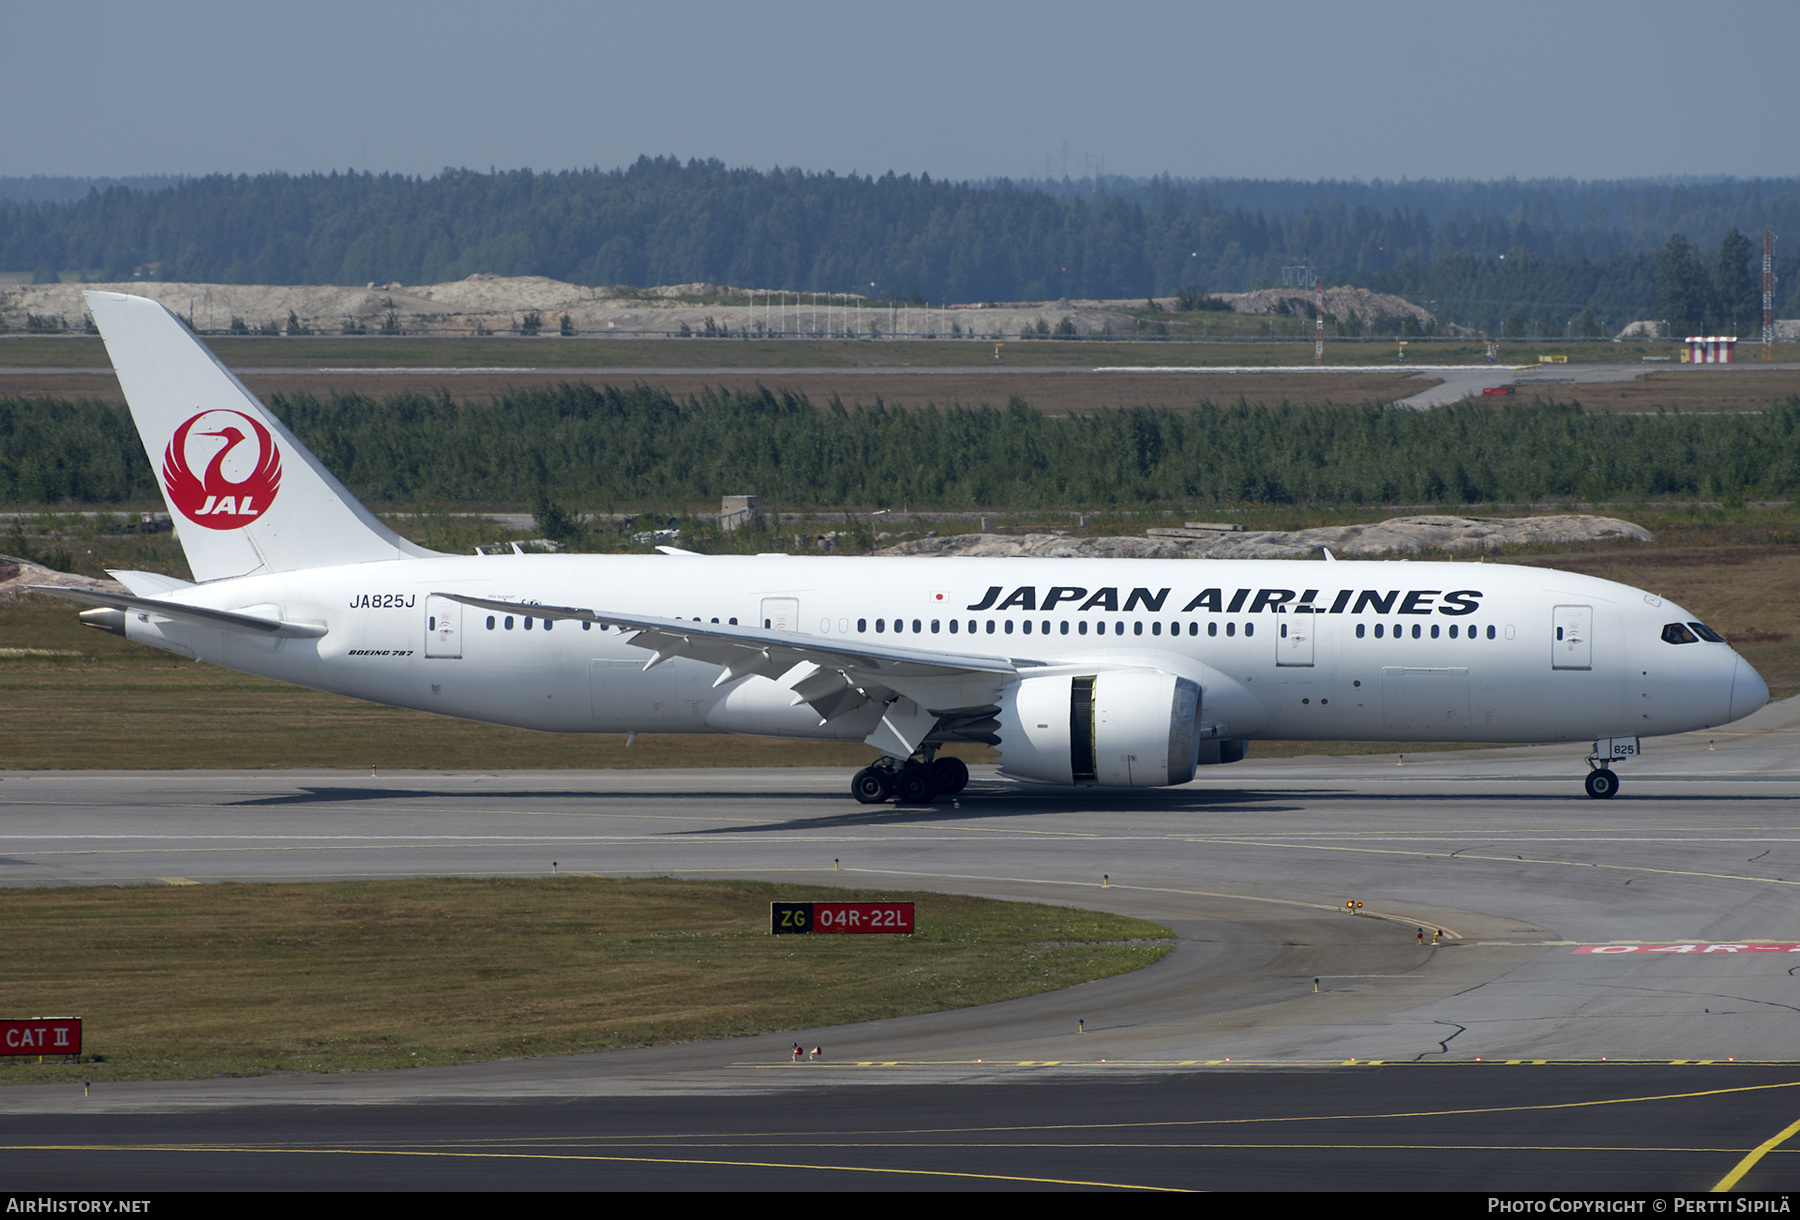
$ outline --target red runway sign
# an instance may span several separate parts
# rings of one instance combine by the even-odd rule
[[[1800,953],[1800,944],[1784,943],[1679,943],[1675,944],[1618,944],[1578,946],[1571,953],[1604,955],[1651,953],[1676,954],[1708,954],[1747,955],[1761,953]]]
[[[910,902],[772,902],[771,907],[771,932],[776,935],[811,933],[862,934],[877,933],[910,934],[914,932],[914,904]]]
[[[81,1052],[82,1018],[0,1019],[0,1055],[75,1055]]]

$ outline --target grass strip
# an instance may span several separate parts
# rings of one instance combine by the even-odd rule
[[[1154,923],[1097,912],[958,896],[750,882],[567,876],[541,879],[437,879],[340,883],[56,888],[0,891],[0,924],[15,947],[5,990],[7,1016],[78,1015],[84,1018],[86,1062],[0,1060],[0,1083],[145,1079],[401,1068],[609,1050],[896,1017],[1036,994],[1140,968],[1170,952],[1173,933]],[[914,900],[919,931],[913,936],[769,935],[769,902],[776,900]]]

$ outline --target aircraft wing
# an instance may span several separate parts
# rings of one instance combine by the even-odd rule
[[[886,704],[881,724],[868,740],[905,756],[940,722],[980,722],[993,713],[1000,688],[1024,670],[1047,664],[1035,659],[960,654],[750,627],[608,613],[579,607],[550,606],[440,592],[430,594],[491,612],[603,624],[630,633],[629,643],[652,652],[645,669],[682,656],[724,668],[714,686],[755,675],[778,677],[804,667],[788,681],[796,704],[809,703],[824,723],[871,702]]]
[[[239,611],[228,611],[151,598],[55,586],[30,586],[32,591],[49,594],[97,607],[152,613],[216,629],[224,628],[282,637],[317,638],[324,636],[328,629],[322,624],[304,623]]]

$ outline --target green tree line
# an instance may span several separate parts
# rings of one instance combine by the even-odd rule
[[[1050,418],[1016,399],[1003,407],[814,406],[802,396],[769,391],[708,393],[678,400],[657,389],[568,386],[511,392],[473,406],[426,394],[275,396],[270,406],[356,495],[368,502],[471,501],[558,502],[595,510],[627,503],[708,504],[723,494],[753,492],[783,507],[1102,508],[1240,503],[1403,504],[1671,497],[1790,496],[1800,481],[1800,396],[1760,414],[1586,414],[1574,403],[1523,402],[1498,412],[1479,404],[1422,412],[1378,406],[1198,405],[1193,411],[1141,408]],[[17,504],[142,502],[160,495],[124,408],[98,402],[0,397],[0,501]]]
[[[76,200],[0,200],[0,269],[130,279],[141,267],[156,278],[207,282],[293,284],[433,283],[480,273],[547,276],[586,285],[720,284],[946,302],[1171,296],[1183,290],[1237,291],[1281,284],[1284,268],[1309,267],[1332,283],[1354,283],[1430,302],[1450,321],[1494,329],[1508,316],[1572,318],[1585,310],[1607,328],[1650,315],[1661,245],[1673,231],[1709,244],[1730,225],[1755,235],[1768,222],[1800,232],[1800,196],[1791,182],[1727,183],[1626,190],[1427,184],[1196,184],[1111,180],[1080,191],[1039,184],[941,182],[925,176],[868,176],[732,169],[718,162],[643,157],[627,169],[552,173],[447,171],[430,178],[363,174],[208,176],[150,190],[115,183]],[[1800,275],[1783,277],[1783,310],[1800,304]],[[1585,197],[1587,214],[1575,225],[1560,220]],[[1523,200],[1507,214],[1490,211],[1518,195]]]

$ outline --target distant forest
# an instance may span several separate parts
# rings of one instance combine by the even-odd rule
[[[431,178],[353,173],[205,177],[141,185],[97,180],[78,198],[63,179],[0,179],[0,270],[122,281],[140,275],[172,280],[290,284],[432,283],[481,272],[633,286],[696,282],[937,302],[1149,297],[1278,286],[1305,267],[1327,279],[1400,294],[1454,322],[1493,330],[1518,319],[1549,332],[1580,316],[1606,330],[1653,314],[1670,239],[1678,234],[1720,284],[1760,280],[1761,228],[1800,238],[1800,181],[1754,180],[1307,183],[1104,178],[1075,181],[954,183],[916,177],[731,169],[719,162],[643,158],[627,169],[558,172],[447,170]],[[1800,250],[1779,259],[1778,314],[1800,316]],[[1724,325],[1750,308],[1733,297],[1711,312]],[[1718,253],[1748,250],[1748,265],[1718,267]]]
[[[678,399],[653,388],[567,386],[509,392],[480,405],[458,405],[442,394],[273,396],[269,407],[365,502],[556,500],[587,511],[634,503],[717,505],[719,496],[754,487],[766,502],[786,508],[895,507],[1128,509],[1180,504],[1451,504],[1672,497],[1727,500],[1789,494],[1800,478],[1800,396],[1755,414],[1617,415],[1584,412],[1579,405],[1522,401],[1500,413],[1478,404],[1417,413],[1380,406],[1199,405],[1193,410],[1121,409],[1050,418],[1015,399],[1009,405],[901,410],[811,403],[793,393],[723,392]],[[0,396],[0,504],[156,501],[157,483],[124,407],[98,402]]]

